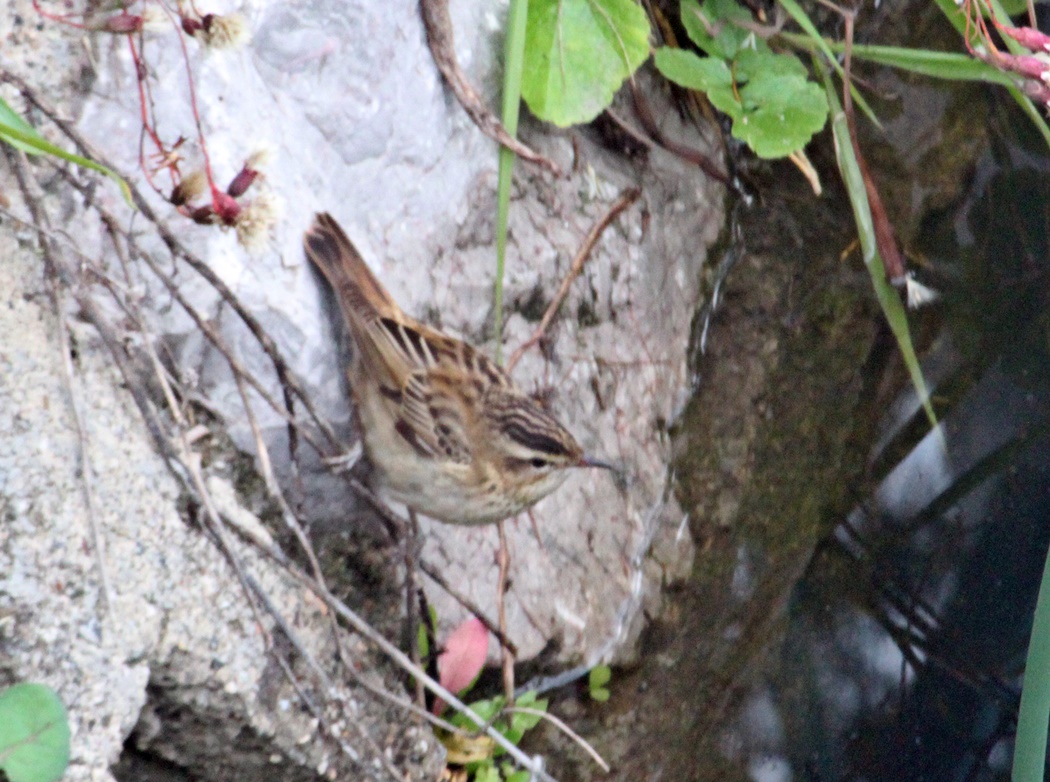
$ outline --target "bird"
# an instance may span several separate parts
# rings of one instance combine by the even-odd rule
[[[347,375],[358,413],[365,453],[374,467],[381,493],[411,510],[440,521],[459,525],[480,525],[500,521],[525,510],[561,486],[571,467],[613,468],[586,455],[574,436],[535,400],[520,389],[499,365],[464,341],[449,336],[405,314],[370,269],[338,223],[328,213],[320,213],[304,236],[305,255],[333,290],[355,347]]]

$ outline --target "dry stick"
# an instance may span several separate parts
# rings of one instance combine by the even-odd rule
[[[79,300],[85,314],[102,336],[104,342],[110,350],[127,387],[141,414],[153,439],[169,465],[177,465],[182,468],[182,472],[174,471],[175,476],[190,494],[203,506],[205,502],[200,497],[196,486],[188,480],[189,467],[164,435],[140,383],[127,367],[119,348],[120,342],[115,330],[89,299]],[[427,720],[440,727],[454,733],[462,733],[462,730],[386,690],[374,686],[359,674],[352,665],[347,665],[347,670],[358,684],[374,695]],[[251,545],[287,572],[299,581],[309,577],[302,574],[283,552],[266,542],[259,540],[253,533],[234,523],[233,529]],[[282,627],[285,634],[297,649],[302,650],[303,644],[298,641],[291,629],[278,614],[275,619]],[[169,403],[175,402],[170,390],[165,387],[165,396]],[[175,406],[172,410],[177,419],[182,419],[181,412]]]
[[[607,117],[628,136],[636,143],[649,149],[660,148],[660,145],[651,137],[636,128],[616,112],[611,109],[606,109],[603,114]]]
[[[322,727],[327,725],[324,715],[306,695],[285,657],[277,652],[259,613],[256,600],[262,603],[289,641],[314,670],[327,693],[333,698],[336,691],[329,678],[288,624],[258,583],[246,570],[226,534],[222,518],[215,507],[200,469],[199,460],[193,457],[184,427],[185,423],[154,353],[151,353],[158,380],[164,389],[164,394],[173,415],[180,424],[178,435],[181,448],[177,450],[180,463],[191,479],[195,495],[206,511],[206,527],[229,562],[242,586],[268,649],[274,652],[291,684],[318,719]],[[277,501],[284,503],[270,467],[267,449],[262,441],[256,418],[249,405],[242,378],[235,375],[238,387],[257,445],[267,487],[277,493]],[[349,719],[359,734],[381,759],[393,779],[400,779],[399,774],[373,740],[354,719]],[[343,752],[355,762],[360,762],[360,753],[333,735],[329,729],[322,734],[336,740]],[[316,568],[316,578],[321,581],[319,565],[308,542],[303,544],[312,565]],[[296,524],[292,526],[302,535],[302,529]],[[339,698],[344,709],[349,712],[343,699]],[[286,504],[282,507],[288,513]]]
[[[501,629],[498,623],[489,618],[475,602],[451,586],[448,582],[433,565],[421,559],[418,563],[419,569],[468,611],[472,614],[495,636],[502,646],[507,648],[515,657],[518,651],[516,645]]]
[[[273,364],[290,407],[293,395],[299,398],[315,423],[331,444],[338,445],[338,439],[331,428],[315,408],[305,392],[289,371],[288,365],[274,342],[254,317],[240,302],[225,283],[200,259],[187,249],[161,221],[139,190],[133,184],[129,183],[133,201],[146,218],[154,224],[162,239],[174,256],[181,258],[208,282],[231,307],[256,339]],[[76,130],[70,123],[64,120],[44,101],[40,98],[29,84],[19,77],[5,70],[0,70],[0,81],[6,81],[15,85],[25,98],[49,118],[88,157],[100,163],[109,163]],[[288,410],[289,417],[294,419],[294,411]],[[295,433],[290,433],[294,439]]]
[[[706,156],[698,150],[669,138],[664,134],[655,120],[646,98],[633,80],[631,80],[630,87],[636,115],[642,124],[644,129],[656,143],[670,152],[697,166],[709,176],[728,186],[732,185],[730,177]]]
[[[119,348],[120,342],[115,330],[90,299],[83,296],[75,296],[82,311],[99,332],[137,405],[150,433],[169,465],[179,464],[183,472],[175,471],[176,478],[193,494],[208,513],[213,513],[215,519],[221,518],[208,497],[203,479],[189,454],[188,444],[183,441],[182,453],[173,449],[155,419],[146,395],[136,378],[127,367]],[[238,576],[268,647],[273,648],[252,594],[258,595],[275,621],[299,653],[322,675],[320,679],[327,690],[334,691],[329,680],[253,578],[244,570],[224,535],[210,525],[209,530],[224,552]],[[170,410],[181,428],[185,422],[155,352],[150,350],[150,358]],[[321,723],[325,724],[323,715],[303,690],[284,658],[278,653],[278,659],[290,682]],[[411,711],[417,711],[415,706],[368,684],[350,667],[351,675],[368,690]],[[373,744],[377,755],[381,758],[394,779],[401,778],[370,737],[365,734],[364,739]],[[447,729],[457,731],[454,726],[427,713],[423,710],[418,710],[425,717]],[[56,258],[52,262],[56,270],[62,270],[62,277],[69,277],[74,273]],[[342,750],[356,760],[356,752],[340,741]],[[258,427],[248,407],[254,433],[258,436]],[[40,228],[41,235],[57,240],[53,234]],[[34,205],[30,207],[35,219],[41,219]],[[243,382],[238,378],[238,389],[244,394]],[[272,472],[267,472],[267,483],[273,483]],[[26,222],[3,209],[19,222]],[[51,252],[45,244],[45,253]],[[260,453],[265,455],[265,449],[260,449]],[[27,203],[33,203],[27,196]],[[349,720],[357,726],[356,720]],[[316,557],[311,562],[316,565]]]
[[[87,318],[99,332],[140,412],[150,434],[169,466],[179,465],[184,472],[173,471],[176,478],[205,506],[197,488],[186,476],[192,471],[180,454],[173,450],[153,412],[147,395],[135,376],[127,366],[120,347],[121,342],[114,329],[89,298],[77,297],[78,303]],[[372,694],[412,713],[451,733],[464,733],[461,729],[410,702],[368,682],[344,659],[345,668],[359,685]],[[512,653],[516,654],[516,647],[492,620],[474,603],[451,587],[432,565],[421,560],[420,569],[483,622]],[[296,570],[283,552],[254,537],[250,532],[234,524],[234,530],[258,550],[307,586],[311,583],[310,577]],[[395,523],[404,524],[379,498],[356,479],[349,479],[350,486],[382,515]],[[149,359],[160,380],[163,394],[176,420],[185,423],[155,352],[151,350]],[[285,634],[298,650],[302,647],[279,615],[273,615]],[[100,279],[113,294],[112,280],[101,274]],[[6,209],[4,213],[21,223],[31,225]],[[301,693],[301,684],[290,679],[293,688]],[[278,654],[278,659],[286,673],[290,670]],[[313,713],[315,708],[305,697],[304,701]],[[59,241],[58,236],[45,232],[54,241]],[[71,245],[71,250],[91,261]],[[245,573],[247,584],[254,581]],[[338,638],[341,656],[345,653]],[[456,706],[455,700],[443,699]]]
[[[83,489],[93,550],[99,574],[106,613],[111,617],[114,605],[113,594],[105,562],[105,542],[100,528],[92,484],[92,468],[89,447],[89,441],[73,380],[68,328],[63,311],[59,277],[66,277],[67,270],[59,263],[48,235],[45,231],[48,225],[47,217],[39,207],[33,181],[28,175],[28,164],[25,153],[5,145],[5,152],[14,169],[25,203],[38,227],[38,239],[44,256],[50,296],[55,312],[64,383],[68,393],[77,436],[80,458],[81,484]],[[74,280],[71,276],[65,283],[72,286]]]
[[[525,160],[542,165],[557,176],[561,176],[561,169],[557,164],[540,154],[509,134],[500,121],[487,107],[459,65],[455,55],[454,37],[448,4],[448,0],[420,0],[420,9],[432,57],[463,109],[482,132]]]
[[[171,279],[148,253],[139,250],[134,240],[127,236],[128,241],[136,256],[143,260],[167,289],[213,346],[224,356],[235,378],[244,378],[269,406],[291,426],[299,428],[298,422],[281,406],[273,398],[262,385],[229,350],[221,338],[204,318],[194,309]],[[470,600],[455,590],[440,576],[435,568],[424,561],[420,561],[419,567],[455,599],[474,614],[497,637],[501,644],[516,654],[516,645]],[[400,526],[404,527],[404,521],[394,516],[387,506],[357,480],[348,477],[348,482],[353,490],[367,501],[387,519],[393,519]],[[112,234],[122,234],[116,217],[99,205],[93,204]],[[11,80],[29,93],[25,96],[47,114],[47,108],[39,103],[29,86],[16,77]],[[308,431],[303,430],[302,435],[319,453],[323,449],[312,437]],[[82,139],[72,138],[85,152],[94,153]],[[321,426],[323,432],[332,440],[336,438],[326,426]],[[178,241],[171,237],[164,237],[170,249]],[[84,186],[75,180],[67,178],[72,184],[83,191]],[[166,231],[158,222],[157,224],[163,235]],[[305,400],[309,408],[309,403],[301,391],[297,391]],[[150,212],[146,215],[155,221],[155,217]],[[49,114],[54,121],[58,122],[57,118]],[[302,540],[301,534],[296,535]]]
[[[516,655],[517,647],[500,629],[497,622],[488,617],[478,605],[465,595],[452,587],[436,567],[420,557],[417,564],[420,570],[461,605],[482,622],[487,629],[496,636],[500,643]],[[346,482],[356,494],[367,502],[380,517],[389,534],[396,540],[393,530],[403,530],[408,528],[406,521],[396,514],[372,491],[355,478],[344,474]]]
[[[235,311],[270,358],[287,393],[288,389],[301,399],[317,425],[331,442],[338,443],[333,431],[317,413],[303,390],[288,372],[287,365],[270,337],[240,303],[221,279],[202,261],[189,252],[161,222],[138,190],[131,185],[132,196],[136,205],[155,226],[171,252],[185,261],[206,280]],[[398,664],[418,679],[432,692],[479,724],[485,722],[461,701],[416,666],[397,648],[328,592],[327,588],[303,575],[313,586],[314,592],[359,632],[374,643]],[[29,101],[49,117],[87,155],[100,162],[102,158],[75,130],[40,99],[28,84],[18,77],[0,70],[0,80],[14,83]],[[486,733],[501,746],[523,767],[541,780],[554,780],[541,767],[495,730],[487,728]],[[148,409],[148,403],[140,388],[140,397],[135,400],[142,410]],[[245,371],[244,377],[254,387],[253,376]],[[351,486],[358,490],[364,487],[357,481],[351,480]],[[121,360],[122,371],[128,379],[131,375]],[[154,421],[154,436],[163,438]],[[109,348],[115,354],[115,343]],[[289,410],[289,419],[295,415]],[[375,496],[367,491],[365,496]],[[148,254],[140,253],[145,259]]]
[[[387,772],[397,782],[401,782],[403,776],[351,712],[344,698],[336,695],[337,687],[308,648],[299,638],[258,582],[249,574],[249,584],[285,636],[314,673],[329,697],[338,700],[345,710],[348,718],[344,721],[353,726],[357,735],[369,745],[375,755],[380,758]],[[335,739],[347,756],[360,764],[360,754],[340,738]],[[319,721],[319,725],[325,728],[322,735],[335,737],[320,709],[312,710]],[[286,675],[295,688],[297,680],[289,665]],[[308,707],[312,706],[311,699],[303,698]],[[286,664],[283,656],[279,655],[279,659]]]
[[[327,589],[320,564],[312,545],[306,535],[297,516],[288,504],[279,486],[273,471],[268,448],[265,443],[256,417],[251,408],[242,376],[235,374],[235,380],[255,441],[260,467],[269,495],[281,507],[283,521],[292,531],[308,560],[315,580]],[[253,581],[252,585],[261,601],[266,605],[271,615],[280,626],[284,634],[315,671],[327,692],[334,693],[335,689],[327,675],[301,642],[258,584]],[[372,738],[355,719],[349,719],[359,736],[371,746],[375,754],[381,758],[388,772],[395,779],[399,779],[399,774]],[[329,612],[328,616],[332,624],[332,635],[343,659],[343,650],[335,615]],[[286,672],[292,685],[298,689],[296,681],[291,675],[290,668]],[[353,750],[340,741],[348,755],[353,755]],[[315,712],[321,724],[325,724],[323,717]],[[346,665],[348,670],[353,670],[352,665]],[[308,706],[312,708],[312,704],[304,699]],[[326,731],[326,735],[331,735],[331,731]]]
[[[320,583],[325,584],[323,573],[314,548],[306,535],[298,518],[286,501],[276,479],[269,456],[269,450],[265,443],[256,417],[251,407],[242,377],[235,374],[236,383],[255,441],[260,466],[268,492],[281,509],[284,522],[292,531],[308,560],[315,579]],[[340,653],[340,658],[345,662],[336,616],[329,612],[327,617],[331,624],[332,636]],[[366,734],[366,739],[371,743],[371,737]],[[383,753],[384,763],[388,762]],[[286,628],[285,635],[290,637]],[[357,726],[356,720],[350,720]],[[351,666],[346,667],[352,671]]]
[[[171,278],[151,255],[139,248],[138,244],[121,226],[117,217],[96,202],[90,205],[96,211],[112,235],[122,235],[136,258],[142,261],[165,287],[173,298],[191,318],[198,329],[218,352],[225,358],[232,374],[243,377],[277,415],[281,417],[289,427],[295,427],[315,450],[323,455],[326,450],[309,431],[303,428],[289,411],[288,406],[279,404],[263,385],[232,353],[216,330],[189,302]],[[58,169],[61,176],[72,186],[90,199],[89,187],[72,176],[64,169]],[[334,434],[324,421],[315,416],[315,420],[322,420],[321,429],[331,442],[338,442]],[[103,284],[108,283],[105,275],[99,272],[97,276]],[[285,393],[287,400],[287,387]]]
[[[289,569],[289,573],[307,587],[331,609],[345,619],[352,628],[374,644],[405,671],[421,680],[428,690],[466,716],[477,725],[486,725],[485,721],[469,707],[412,662],[405,654],[321,585],[297,569]],[[520,766],[546,782],[554,782],[554,778],[544,771],[539,763],[528,757],[516,746],[497,731],[487,725],[484,732],[504,749]]]
[[[173,449],[155,416],[146,394],[128,367],[120,351],[120,341],[115,330],[90,299],[78,296],[77,300],[85,314],[102,336],[158,448],[169,463],[181,466],[184,472],[175,471],[176,476],[206,509],[212,504],[200,495],[206,489],[201,482],[192,481],[192,471],[184,456]],[[378,647],[394,662],[423,683],[425,687],[479,725],[483,725],[485,721],[416,665],[412,664],[401,651],[328,591],[327,587],[296,568],[282,555],[277,555],[268,547],[261,546],[256,540],[256,546],[284,564],[286,571],[297,581],[313,591],[330,609],[347,621],[354,630]],[[524,768],[546,782],[557,782],[552,777],[514,745],[489,726],[485,732]],[[365,688],[455,733],[456,728],[411,704],[399,700],[391,694]],[[390,518],[396,519],[392,512],[371,492],[355,479],[350,479],[351,486],[383,514]]]
[[[153,257],[139,248],[137,242],[121,228],[118,219],[110,212],[98,204],[91,204],[112,235],[123,235],[135,257],[145,263],[174,299],[190,317],[198,329],[218,352],[223,356],[234,375],[244,378],[268,405],[291,427],[301,427],[289,411],[287,405],[283,406],[278,403],[262,384],[232,353],[213,326],[190,304],[179,288]],[[67,182],[86,195],[87,186],[60,169]],[[324,450],[308,430],[302,430],[303,438],[321,454]],[[334,442],[336,437],[325,424],[321,430]]]
[[[867,166],[859,144],[850,88],[853,36],[855,12],[838,9],[845,21],[845,46],[843,70],[843,109],[852,146],[864,184],[869,204],[876,244],[883,261],[886,278],[893,285],[899,287],[904,285],[907,275],[904,261],[899,249],[894,230],[885,208],[884,203]]]
[[[640,190],[636,188],[629,188],[622,193],[605,214],[589,231],[575,257],[568,273],[564,278],[554,298],[546,310],[540,323],[531,336],[514,351],[507,363],[507,371],[510,372],[524,353],[541,340],[564,300],[572,283],[579,275],[594,246],[606,228],[640,196]]]
[[[418,622],[418,616],[416,597],[416,548],[419,543],[419,525],[415,510],[408,508],[409,525],[407,534],[402,536],[404,548],[404,561],[406,570],[405,585],[407,640],[411,661],[419,667],[420,664],[419,646],[417,642]],[[424,689],[420,680],[414,680],[416,703],[422,707],[426,706]]]
[[[499,569],[497,587],[497,601],[500,632],[505,634],[507,629],[505,602],[507,579],[510,559],[507,539],[505,529],[505,521],[501,520],[497,525],[499,537]],[[501,645],[501,660],[502,674],[505,696],[507,706],[512,706],[514,702],[514,669],[515,655],[506,647]]]
[[[463,730],[419,707],[415,704],[392,693],[376,686],[360,675],[340,642],[338,649],[347,671],[358,684],[372,694],[422,718],[443,729],[452,733],[467,735],[467,731]],[[291,575],[296,580],[300,582],[311,579],[280,550],[270,541],[260,539],[253,530],[241,527],[234,519],[228,520],[234,530],[244,541]]]
[[[274,647],[256,606],[256,600],[260,601],[286,637],[317,675],[329,699],[338,700],[349,715],[350,711],[342,698],[337,698],[335,688],[327,675],[290,627],[256,580],[248,573],[233,547],[221,517],[213,503],[200,470],[198,460],[189,457],[189,447],[185,440],[185,432],[179,431],[179,437],[186,457],[182,462],[184,467],[189,470],[197,498],[202,501],[205,511],[205,527],[217,541],[218,547],[231,566],[246,595],[261,631],[267,639],[267,647],[273,652]],[[344,741],[332,735],[329,729],[320,734],[335,739],[342,752],[354,762],[360,764],[360,754]],[[384,763],[393,779],[400,780],[400,775],[392,766],[370,736],[365,737]],[[358,734],[363,733],[356,719],[346,720],[358,728]],[[293,687],[297,689],[297,679],[292,675],[289,680]],[[315,714],[319,719],[319,724],[324,727],[326,723],[321,714]],[[281,666],[287,674],[292,674],[291,666]],[[310,700],[305,700],[307,707],[311,706]]]
[[[526,714],[544,719],[550,722],[563,732],[589,754],[594,761],[607,773],[611,770],[609,765],[594,748],[592,745],[575,732],[562,720],[556,716],[546,711],[525,707],[516,706],[506,708],[506,712]]]

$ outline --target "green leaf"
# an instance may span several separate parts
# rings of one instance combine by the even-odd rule
[[[601,703],[607,702],[611,698],[611,693],[609,689],[602,687],[590,690],[590,697],[595,701]]]
[[[807,80],[805,68],[794,56],[743,50],[736,61],[736,72],[738,79],[747,79],[747,84],[739,89],[742,111],[734,119],[732,134],[744,141],[761,157],[769,159],[784,157],[802,148],[825,124],[828,114],[827,98],[819,86]]]
[[[1001,5],[1003,10],[1010,16],[1017,16],[1027,11],[1027,0],[1002,0]]]
[[[947,80],[980,82],[1011,86],[1016,83],[1015,78],[989,64],[962,53],[889,46],[853,44],[852,53],[855,59],[892,67],[922,75]],[[837,42],[826,42],[829,49],[839,55],[845,51],[845,45]],[[786,40],[797,42],[801,36],[784,34]]]
[[[420,622],[418,627],[417,636],[417,647],[419,658],[425,661],[429,656],[429,647],[428,628],[424,622]]]
[[[780,4],[793,20],[805,31],[807,40],[821,51],[838,74],[844,80],[844,72],[843,67],[834,56],[828,44],[819,33],[813,23],[805,12],[795,0],[780,0]],[[881,124],[864,97],[856,87],[851,84],[850,89],[853,101],[877,128],[882,129]],[[939,2],[954,2],[954,0],[935,0]]]
[[[491,761],[487,761],[478,767],[474,774],[474,782],[500,782],[501,778],[500,774]]]
[[[505,776],[506,782],[528,782],[531,778],[531,773],[526,770],[520,770]]]
[[[729,60],[733,59],[739,50],[745,46],[768,50],[766,42],[747,29],[734,23],[734,21],[751,22],[751,14],[733,0],[707,0],[702,4],[695,0],[682,0],[680,11],[682,22],[691,40],[702,50],[711,56]]]
[[[1018,782],[1039,782],[1044,779],[1046,757],[1048,722],[1050,711],[1050,678],[1045,673],[1050,665],[1050,554],[1045,561],[1034,615],[1029,645],[1026,658],[1025,675],[1018,714],[1012,772],[1012,778]]]
[[[55,692],[45,685],[33,683],[15,684],[0,694],[0,768],[11,782],[53,782],[61,777],[68,765],[70,748],[70,732],[65,708]]]
[[[510,724],[510,729],[523,735],[526,732],[536,727],[543,718],[538,715],[517,712],[511,713]],[[522,698],[517,700],[516,705],[521,707],[528,708],[543,712],[547,712],[548,702],[546,699],[525,703]]]
[[[597,665],[590,671],[588,679],[590,688],[592,689],[606,685],[611,679],[611,668],[607,665]]]
[[[14,130],[26,136],[34,137],[40,142],[46,143],[45,139],[4,101],[0,97],[0,137],[4,137],[5,131],[9,129]],[[13,138],[5,139],[9,144],[29,154],[40,154],[36,148]]]
[[[644,9],[630,0],[530,0],[528,11],[524,66],[521,87],[522,96],[534,114],[561,127],[590,121],[609,105],[617,89],[649,55],[649,25]]]
[[[712,104],[733,119],[733,135],[747,143],[761,158],[783,157],[803,147],[827,120],[827,100],[819,86],[807,80],[807,71],[795,56],[745,49],[739,52],[732,69],[721,59],[701,58],[689,52],[668,48],[662,48],[656,51],[655,62],[661,73],[680,85],[705,92]]]
[[[657,68],[664,76],[683,87],[707,93],[717,89],[728,89],[731,96],[733,80],[732,73],[724,60],[712,57],[702,58],[690,51],[669,47],[662,47],[655,50],[654,61]]]
[[[47,154],[99,172],[112,179],[117,183],[125,200],[129,206],[133,205],[130,189],[124,180],[112,170],[86,158],[68,152],[50,143],[11,109],[9,105],[0,98],[0,140],[9,144],[30,154]]]
[[[734,118],[740,115],[740,105],[734,92],[733,77],[728,65],[721,59],[711,57],[701,58],[692,52],[668,47],[663,47],[656,50],[654,60],[657,69],[667,78],[681,86],[705,93],[712,105]]]
[[[502,709],[506,701],[501,695],[493,698],[479,701],[469,704],[470,708],[477,714],[484,723],[489,723]],[[452,724],[472,732],[479,730],[482,726],[477,724],[469,717],[462,713],[456,713],[451,720]]]
[[[611,670],[609,666],[605,665],[599,665],[591,670],[588,679],[590,697],[597,702],[604,702],[608,701],[611,695],[610,690],[604,686],[611,680]]]

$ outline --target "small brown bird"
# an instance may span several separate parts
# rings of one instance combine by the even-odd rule
[[[307,258],[321,271],[335,292],[356,348],[348,376],[357,405],[367,453],[388,496],[425,515],[450,523],[481,524],[499,521],[521,511],[548,495],[564,481],[567,467],[609,467],[585,456],[575,438],[536,402],[520,390],[500,367],[463,341],[449,337],[405,315],[375,277],[338,224],[327,214],[318,214],[304,241]]]

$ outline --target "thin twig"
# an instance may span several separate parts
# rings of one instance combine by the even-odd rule
[[[655,142],[668,151],[698,167],[712,178],[728,186],[732,184],[729,175],[723,171],[702,152],[668,137],[663,132],[655,120],[647,99],[632,79],[630,86],[635,112],[645,131]]]
[[[497,599],[499,626],[502,635],[507,634],[507,626],[505,604],[507,582],[510,560],[510,556],[504,521],[500,520],[497,525],[499,537],[499,553],[498,562],[499,568],[497,586]],[[507,705],[514,705],[514,669],[515,655],[506,646],[500,645],[502,674],[505,696]]]
[[[64,281],[67,286],[74,286],[77,282],[59,262],[48,234],[49,221],[38,205],[39,193],[33,191],[35,183],[28,173],[28,163],[24,152],[5,145],[5,152],[14,170],[26,205],[38,229],[38,239],[45,261],[47,283],[55,314],[63,379],[68,394],[78,442],[81,479],[94,555],[99,576],[105,612],[111,617],[114,606],[113,593],[105,560],[105,540],[101,530],[94,495],[90,444],[73,379],[74,374],[70,354],[69,334],[62,303],[62,293],[59,283],[60,278],[67,277]]]
[[[299,570],[289,569],[291,574],[345,620],[352,628],[376,646],[394,662],[411,675],[421,680],[429,691],[479,725],[484,725],[485,721],[461,700],[441,685],[418,666],[414,665],[406,655],[324,587]],[[529,757],[500,733],[490,727],[484,732],[504,749],[519,765],[546,782],[552,782],[553,778],[541,768],[539,764]]]
[[[546,719],[563,732],[589,754],[592,758],[607,774],[611,768],[592,745],[575,732],[562,720],[556,716],[546,711],[527,707],[515,706],[504,708],[505,712],[526,714]]]
[[[123,234],[129,249],[137,259],[143,262],[164,286],[172,297],[189,316],[199,331],[224,358],[234,376],[243,378],[273,411],[284,420],[289,427],[301,432],[303,437],[319,454],[324,455],[326,451],[309,430],[304,430],[291,412],[285,395],[286,404],[280,404],[255,375],[251,373],[233,353],[210,322],[192,305],[179,288],[151,254],[141,249],[134,238],[122,231],[116,216],[98,204],[92,205],[112,235]],[[87,187],[63,169],[59,171],[73,187],[84,192]],[[338,442],[333,432],[325,422],[318,426],[331,442]],[[324,420],[316,416],[315,421]]]
[[[225,526],[208,493],[198,460],[182,431],[179,447],[173,445],[138,377],[128,367],[118,332],[90,298],[74,290],[74,296],[88,320],[96,326],[142,415],[148,430],[175,476],[201,504],[207,528],[222,550],[247,594],[258,595],[251,587],[252,579],[233,552]],[[273,362],[287,399],[299,397],[323,433],[334,443],[338,442],[331,429],[316,413],[308,397],[288,371],[288,367],[272,340],[209,267],[187,250],[159,220],[141,193],[132,187],[133,198],[137,206],[154,225],[170,251],[200,273],[235,311]],[[299,583],[308,587],[336,614],[433,693],[479,724],[483,721],[460,700],[408,659],[400,650],[332,594],[320,580],[307,575],[289,564],[285,568]],[[16,83],[29,101],[47,115],[85,153],[102,162],[102,158],[26,84],[13,75],[0,71],[0,79]],[[542,764],[530,758],[496,731],[489,729],[488,735],[536,778],[549,781],[554,779],[542,769]],[[365,498],[375,498],[358,481],[351,479],[350,486]],[[257,381],[248,371],[241,371],[242,379],[258,391]],[[137,257],[149,258],[148,254],[139,250],[130,236],[123,233]],[[249,599],[249,604],[265,634],[256,599]],[[294,426],[295,412],[288,403],[286,416],[290,426]],[[169,390],[165,395],[170,405],[175,399]],[[161,384],[166,386],[166,379],[161,372]],[[117,224],[114,218],[109,228],[115,229]]]
[[[419,614],[417,610],[416,589],[417,547],[419,543],[419,525],[415,510],[408,508],[409,525],[408,534],[403,536],[405,574],[405,621],[407,628],[406,639],[411,661],[418,666],[420,665],[419,645],[417,641]],[[415,696],[417,704],[425,708],[426,704],[425,691],[421,682],[414,679]]]
[[[574,258],[570,269],[544,314],[539,324],[530,337],[516,349],[507,362],[507,371],[510,372],[524,353],[541,340],[568,293],[570,286],[579,275],[599,238],[607,227],[640,196],[640,190],[636,188],[629,188],[622,193],[603,216],[591,228]]]
[[[516,656],[518,651],[516,645],[501,629],[498,624],[485,614],[478,605],[463,593],[451,586],[437,568],[421,558],[418,564],[421,571],[425,574],[484,625],[488,631],[496,637],[500,644],[509,650]]]
[[[403,776],[352,712],[344,695],[337,694],[338,688],[309,649],[299,638],[297,634],[273,603],[270,597],[256,580],[248,573],[248,582],[255,594],[286,637],[320,682],[329,698],[337,699],[347,717],[344,722],[352,727],[359,737],[369,746],[376,757],[380,758],[387,773],[397,782],[401,782]],[[344,741],[334,735],[333,731],[325,729],[322,734],[336,739],[345,754],[357,763],[361,764],[360,754]],[[315,713],[321,727],[327,727],[327,721],[318,709]],[[289,666],[285,673],[295,687],[295,679]],[[312,702],[304,698],[304,702],[310,707]]]
[[[449,85],[461,106],[479,129],[485,134],[525,160],[542,165],[557,176],[562,174],[558,165],[510,135],[500,121],[488,108],[460,67],[455,55],[454,37],[447,0],[420,0],[420,9],[430,50],[435,63]]]
[[[134,204],[156,228],[162,240],[174,256],[180,258],[205,279],[219,295],[234,311],[251,333],[272,363],[285,394],[290,419],[294,420],[294,410],[290,405],[294,397],[300,399],[317,427],[333,445],[338,445],[339,440],[332,429],[316,410],[311,400],[291,373],[287,363],[277,346],[258,321],[205,262],[188,250],[159,218],[139,189],[128,182]],[[0,81],[6,81],[16,86],[26,99],[43,113],[88,157],[113,169],[108,160],[96,150],[69,122],[65,120],[26,82],[14,74],[0,68]]]

